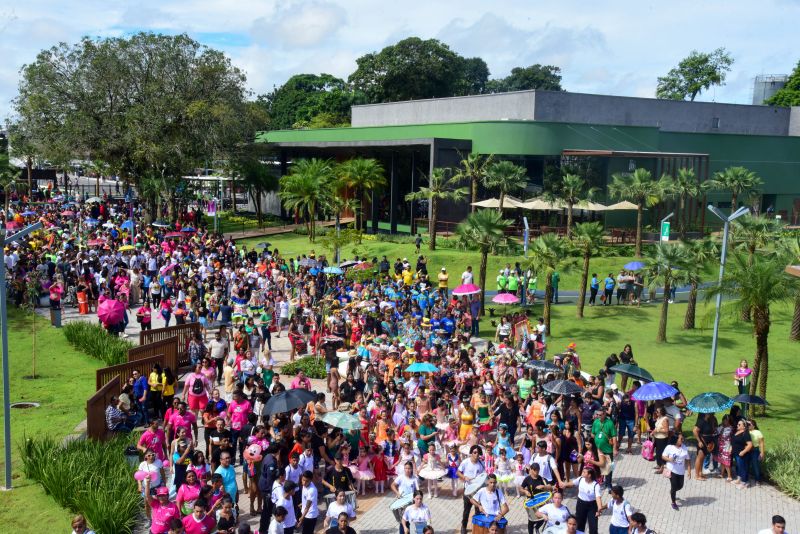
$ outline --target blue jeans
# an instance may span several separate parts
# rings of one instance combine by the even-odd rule
[[[742,483],[749,483],[749,453],[744,457],[742,457],[737,454],[735,457],[736,463],[737,475]]]
[[[611,525],[609,527],[609,534],[628,534],[629,531],[627,527],[619,527]]]
[[[754,481],[760,482],[761,478],[760,453],[760,448],[754,447],[748,455],[749,467],[752,468],[753,476]]]

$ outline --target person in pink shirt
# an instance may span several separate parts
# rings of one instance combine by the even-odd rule
[[[188,402],[189,409],[194,413],[196,417],[200,415],[200,413],[206,406],[209,400],[212,386],[208,379],[202,372],[202,363],[197,363],[194,368],[194,372],[186,378],[183,393],[183,400]]]
[[[151,421],[147,430],[143,433],[138,442],[137,447],[143,454],[148,448],[154,451],[158,460],[165,462],[167,458],[166,453],[166,437],[164,431],[160,427],[160,422],[157,417]]]
[[[311,390],[312,385],[309,379],[305,374],[303,370],[300,370],[296,376],[291,382],[290,389],[302,389]]]
[[[156,491],[156,498],[150,497],[149,486],[149,480],[145,481],[146,488],[145,495],[148,500],[151,510],[151,521],[150,532],[153,534],[167,534],[170,530],[170,523],[172,519],[180,519],[181,515],[179,510],[176,504],[169,501],[169,490],[166,486],[159,487]]]
[[[185,534],[211,534],[216,528],[216,520],[209,514],[207,514],[207,503],[201,499],[194,502],[193,513],[183,518],[183,523]]]
[[[241,434],[243,429],[248,421],[248,417],[252,410],[251,403],[243,397],[242,391],[237,389],[233,393],[233,398],[228,408],[229,424],[231,431],[231,441],[234,451],[240,450],[240,462],[244,465],[243,454],[244,445],[240,449],[237,445],[239,439],[246,439]]]
[[[185,482],[180,487],[177,492],[176,499],[176,503],[178,507],[183,515],[190,515],[193,510],[195,501],[199,498],[203,486],[194,471],[188,470],[185,476]]]
[[[168,433],[173,432],[177,435],[177,430],[182,427],[186,429],[187,434],[191,435],[192,431],[196,442],[197,441],[198,431],[196,419],[193,413],[187,411],[187,405],[185,402],[181,402],[177,412],[172,414],[167,424],[167,429]]]

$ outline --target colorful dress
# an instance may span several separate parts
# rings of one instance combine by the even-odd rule
[[[727,467],[731,467],[732,453],[731,437],[732,435],[732,427],[728,426],[729,427],[721,427],[716,450],[715,458],[717,462]]]
[[[461,411],[460,418],[461,423],[460,427],[459,436],[460,441],[464,441],[470,436],[472,429],[474,425],[474,418],[472,413],[466,409]]]
[[[496,469],[495,474],[499,483],[508,483],[514,480],[515,475],[511,468],[510,464],[507,458],[499,457],[496,462]]]
[[[372,456],[370,460],[370,466],[374,475],[374,480],[377,482],[385,482],[388,477],[388,472],[387,459],[382,452]]]
[[[447,474],[447,470],[442,467],[439,461],[438,455],[434,452],[430,452],[427,456],[427,460],[423,468],[419,472],[420,477],[427,480],[437,480],[443,477]]]
[[[362,480],[366,481],[370,480],[374,480],[376,476],[371,467],[372,461],[372,457],[369,455],[359,455],[357,462],[357,468],[353,476],[358,480]]]
[[[460,464],[460,456],[457,454],[449,453],[447,456],[447,478],[454,479],[458,479],[457,472],[458,468]]]

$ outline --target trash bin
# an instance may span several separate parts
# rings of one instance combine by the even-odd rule
[[[50,308],[50,315],[51,325],[57,328],[61,328],[62,324],[61,325],[62,312],[60,308]]]

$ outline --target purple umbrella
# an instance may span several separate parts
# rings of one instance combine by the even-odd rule
[[[632,395],[635,400],[645,401],[658,400],[672,397],[679,392],[678,390],[670,385],[663,382],[654,381],[646,384],[637,389]]]

